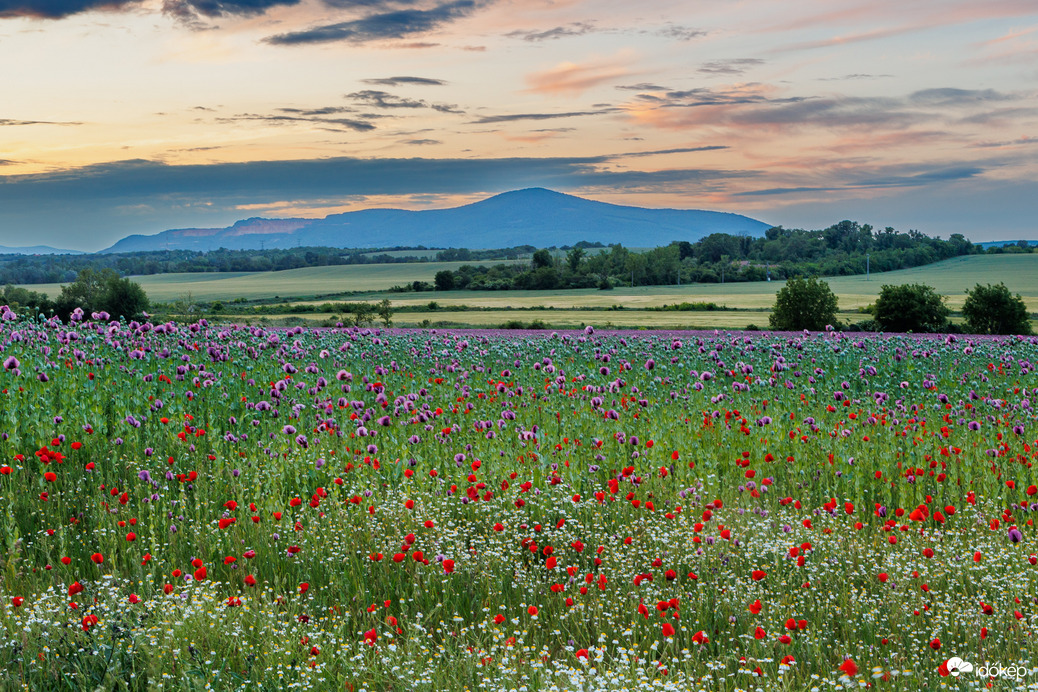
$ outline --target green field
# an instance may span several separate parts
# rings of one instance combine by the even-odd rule
[[[511,320],[540,320],[551,326],[578,326],[585,324],[624,326],[740,328],[750,324],[767,327],[767,314],[784,282],[764,282],[641,287],[620,287],[607,291],[588,289],[560,291],[459,291],[411,293],[386,293],[389,288],[419,280],[431,282],[436,272],[472,263],[452,262],[356,265],[296,269],[278,272],[173,274],[136,277],[154,302],[167,302],[189,297],[196,301],[282,299],[290,305],[308,305],[344,300],[377,301],[389,297],[398,313],[394,321],[401,325],[419,324],[424,320],[481,326],[496,326]],[[841,320],[851,323],[867,318],[855,311],[874,302],[883,284],[924,283],[947,297],[947,304],[954,312],[961,309],[967,289],[979,284],[1004,282],[1014,293],[1020,293],[1031,312],[1038,312],[1038,254],[964,256],[923,267],[865,276],[832,277],[825,279],[840,299]],[[658,312],[645,309],[682,303],[713,303],[730,310],[706,312]],[[54,296],[59,292],[59,285],[48,284],[28,286]],[[405,310],[420,308],[435,300],[441,310],[409,313]],[[307,321],[325,321],[328,315],[301,314]],[[463,306],[484,309],[479,311],[457,310]],[[243,313],[241,319],[260,319]]]
[[[455,270],[469,262],[429,262],[419,263],[348,265],[304,268],[271,272],[237,273],[177,273],[131,277],[143,287],[152,301],[173,301],[190,294],[195,300],[233,300],[239,298],[251,300],[279,297],[313,296],[371,291],[384,291],[396,285],[408,284],[416,280],[432,282],[436,272],[446,269]],[[42,291],[53,297],[60,293],[60,284],[37,284],[25,286],[36,291]],[[509,262],[496,260],[495,264]]]

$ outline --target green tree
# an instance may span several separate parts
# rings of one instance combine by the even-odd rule
[[[967,291],[967,297],[962,309],[968,331],[978,334],[1033,334],[1026,305],[1019,294],[1014,297],[1002,282],[997,285],[989,284],[985,286],[978,284],[972,289]]]
[[[368,303],[355,303],[350,305],[350,310],[353,316],[353,324],[358,327],[362,327],[370,325],[373,321],[376,310],[374,306]]]
[[[108,268],[97,271],[87,268],[80,271],[75,281],[62,287],[61,293],[55,302],[55,309],[60,318],[67,319],[77,307],[81,308],[88,314],[97,311],[107,312],[114,318],[133,318],[141,315],[148,307],[148,298],[140,285],[125,278],[120,278],[115,270]]]
[[[949,311],[944,302],[944,298],[931,287],[923,284],[907,284],[905,285],[884,285],[874,307],[873,313],[876,321],[884,331],[937,333],[945,330]]]
[[[553,266],[553,259],[551,253],[546,249],[540,249],[535,252],[532,257],[532,265],[534,270]]]
[[[449,270],[441,270],[436,273],[434,279],[435,289],[443,291],[455,289],[455,277],[453,272]]]
[[[789,331],[806,329],[818,331],[835,322],[838,300],[826,282],[812,278],[808,279],[796,278],[788,280],[785,286],[776,294],[776,300],[769,318],[770,327],[775,330]]]
[[[575,273],[579,270],[581,264],[586,254],[585,250],[581,247],[574,247],[568,251],[566,258],[567,263],[571,271]]]
[[[388,298],[381,300],[377,307],[377,310],[379,317],[387,328],[392,327],[392,320],[393,312],[391,302]]]

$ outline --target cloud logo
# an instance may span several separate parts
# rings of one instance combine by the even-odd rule
[[[953,657],[948,660],[945,665],[950,675],[957,678],[961,673],[969,672],[973,672],[974,668],[972,664],[958,657]]]

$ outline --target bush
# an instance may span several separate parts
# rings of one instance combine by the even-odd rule
[[[968,331],[977,334],[1019,334],[1030,335],[1032,332],[1029,313],[1023,300],[1019,294],[1014,297],[1003,283],[983,286],[978,284],[971,290],[967,290],[967,297],[962,309]]]
[[[786,286],[779,291],[769,319],[770,328],[774,330],[789,331],[806,329],[816,331],[824,330],[827,325],[835,324],[838,299],[826,282],[813,278],[807,279],[796,278],[788,280]]]
[[[875,319],[883,331],[904,332],[910,331],[932,333],[942,332],[946,327],[949,310],[944,303],[944,298],[931,287],[923,284],[906,284],[904,285],[884,285],[874,307]]]
[[[88,315],[94,312],[108,312],[113,319],[139,317],[148,307],[148,298],[140,285],[125,278],[120,278],[114,270],[108,269],[97,271],[88,268],[81,271],[75,282],[61,287],[61,293],[55,302],[55,311],[65,321],[78,306]]]

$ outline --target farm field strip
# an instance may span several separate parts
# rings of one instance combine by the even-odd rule
[[[610,307],[616,304],[631,308],[653,307],[684,302],[708,302],[740,309],[769,309],[774,302],[774,297],[785,281],[714,284],[695,284],[688,286],[618,287],[608,291],[589,289],[558,291],[459,291],[411,293],[381,293],[392,287],[418,280],[431,282],[436,272],[446,268],[455,269],[465,263],[428,263],[303,268],[278,272],[234,274],[170,274],[134,277],[155,301],[173,301],[190,295],[197,300],[268,299],[278,295],[287,299],[358,292],[358,298],[377,301],[387,297],[396,304],[422,305],[434,300],[444,306],[464,304],[479,307],[517,306],[526,307]],[[1005,282],[1012,292],[1021,294],[1030,311],[1038,312],[1038,254],[965,256],[913,269],[873,274],[867,281],[865,276],[831,277],[824,278],[839,298],[842,310],[855,310],[874,302],[883,284],[925,283],[947,297],[952,310],[961,309],[967,289],[979,284]],[[25,287],[55,296],[61,291],[58,284],[33,284]],[[300,304],[322,303],[355,298],[333,298],[290,302]]]

